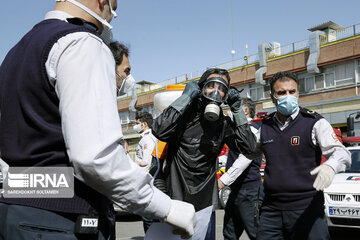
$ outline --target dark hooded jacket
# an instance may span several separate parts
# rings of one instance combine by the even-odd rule
[[[217,121],[208,121],[203,117],[204,109],[207,103],[200,97],[193,101],[182,115],[176,110],[170,106],[155,120],[152,128],[154,136],[160,140],[168,143],[168,149],[166,161],[165,174],[167,186],[167,192],[171,198],[188,202],[194,205],[196,212],[209,206],[216,204],[218,193],[216,173],[217,169],[217,158],[221,151],[225,143],[232,149],[237,152],[243,152],[247,153],[253,151],[255,147],[255,139],[247,123],[236,127],[229,117],[223,115],[222,113]]]

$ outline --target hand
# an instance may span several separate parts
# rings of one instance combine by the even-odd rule
[[[225,185],[219,178],[218,181],[218,189],[220,190],[224,188],[225,186]]]
[[[239,110],[241,107],[241,96],[239,91],[231,87],[228,93],[228,97],[227,102],[233,112],[234,111]]]
[[[195,99],[199,95],[201,91],[197,83],[198,82],[192,81],[191,81],[187,83],[185,88],[183,92],[183,94],[184,94],[188,95],[191,99]]]
[[[182,235],[181,236],[181,238],[185,238],[187,239],[191,237],[194,233],[194,228],[196,221],[194,205],[184,202],[176,200],[171,200],[171,204],[170,211],[168,215],[165,219],[165,223],[166,222],[178,228],[174,230],[174,234]]]
[[[335,175],[335,170],[334,172],[333,168],[328,165],[324,164],[322,164],[310,172],[311,175],[313,175],[317,174],[317,176],[313,184],[313,187],[318,191],[322,191],[331,184],[332,181]]]
[[[140,167],[144,167],[148,166],[148,164],[140,163],[141,162],[137,163]]]

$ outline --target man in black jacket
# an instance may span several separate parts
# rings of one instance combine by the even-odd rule
[[[217,167],[217,157],[221,151],[225,142],[231,149],[237,152],[252,152],[255,147],[255,139],[247,123],[247,120],[241,108],[241,100],[240,93],[235,89],[229,89],[230,85],[230,77],[228,72],[223,69],[214,68],[206,71],[201,77],[198,83],[192,81],[188,83],[182,95],[167,108],[163,112],[155,121],[153,125],[153,133],[155,137],[162,141],[168,142],[167,165],[165,170],[167,185],[167,190],[171,198],[191,203],[195,206],[195,210],[199,211],[216,203],[218,192],[216,175]],[[234,121],[232,122],[230,118],[223,115],[220,105],[226,102],[229,106],[234,114]]]

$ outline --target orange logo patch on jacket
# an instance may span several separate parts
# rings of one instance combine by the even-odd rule
[[[335,132],[333,131],[331,135],[331,136],[335,142],[339,141],[339,139]]]

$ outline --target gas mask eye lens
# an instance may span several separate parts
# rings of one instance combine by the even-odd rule
[[[217,102],[221,102],[222,100],[222,96],[223,96],[219,91],[215,90],[213,91],[208,94],[208,97],[212,99]]]
[[[218,90],[224,97],[227,93],[227,88],[223,85],[222,84],[218,86]]]
[[[207,86],[207,88],[211,89],[215,88],[215,82],[210,82]]]
[[[212,101],[214,101],[220,104],[227,100],[227,96],[228,88],[226,84],[222,81],[217,78],[211,78],[204,84],[203,91],[203,96],[209,100]]]
[[[225,102],[227,98],[228,88],[228,83],[220,76],[216,76],[218,77],[213,77],[206,80],[202,89],[202,97],[206,99],[206,104],[207,104],[204,111],[204,117],[209,121],[215,121],[219,118],[221,109],[220,105]]]

